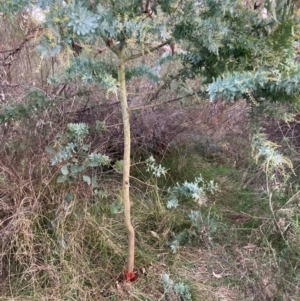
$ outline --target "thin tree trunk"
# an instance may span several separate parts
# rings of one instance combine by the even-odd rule
[[[134,262],[135,240],[135,234],[134,229],[131,222],[131,214],[130,212],[131,208],[129,190],[130,185],[129,181],[130,173],[130,146],[131,142],[130,129],[130,123],[128,105],[127,100],[127,96],[125,76],[125,62],[124,57],[122,49],[119,54],[119,76],[120,100],[122,113],[124,134],[124,145],[123,168],[123,194],[124,212],[125,224],[128,234],[128,258],[126,276],[127,280],[132,280],[134,276],[133,272],[134,268]]]

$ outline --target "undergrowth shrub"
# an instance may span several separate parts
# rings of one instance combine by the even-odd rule
[[[166,300],[174,300],[191,301],[192,299],[192,295],[191,295],[189,286],[185,284],[180,282],[176,283],[175,284],[173,280],[171,280],[168,274],[164,273],[161,278],[162,278],[163,285],[165,297]]]
[[[295,264],[299,257],[298,220],[296,207],[291,201],[295,196],[295,194],[289,197],[288,189],[292,187],[291,180],[295,175],[292,161],[281,153],[277,144],[268,140],[266,135],[258,131],[252,138],[253,155],[259,165],[259,171],[258,175],[260,180],[261,188],[260,202],[261,202],[259,213],[264,217],[256,226],[252,225],[252,231],[256,232],[254,243],[258,244],[266,249],[269,254],[261,263],[269,268],[265,272],[257,273],[259,281],[255,289],[255,295],[257,299],[262,300],[270,298],[275,300],[279,298],[290,300],[288,296],[297,295],[299,291],[299,286],[296,280],[299,276],[300,271],[297,264]]]

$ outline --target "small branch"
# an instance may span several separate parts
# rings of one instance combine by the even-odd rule
[[[98,53],[100,53],[104,52],[108,49],[105,45],[105,47],[99,48],[97,48]]]
[[[8,61],[10,62],[4,62],[7,60],[10,58],[11,58],[23,48],[27,42],[31,40],[32,38],[37,37],[35,36],[43,31],[43,29],[39,26],[32,30],[30,34],[26,36],[22,42],[16,48],[8,50],[1,50],[0,53],[8,53],[4,59],[2,65],[5,66],[10,64],[11,62],[11,60]]]
[[[14,88],[12,87],[17,87],[21,85],[19,84],[13,84],[6,82],[2,82],[0,85],[1,86],[5,86],[10,87]]]
[[[277,211],[283,210],[284,206],[285,207],[293,201],[294,201],[295,198],[299,196],[300,192],[299,190],[298,192],[293,195],[279,210]]]
[[[170,73],[164,81],[163,84],[159,87],[155,93],[154,92],[151,98],[150,96],[149,102],[151,103],[153,100],[158,98],[160,93],[163,92],[166,87],[168,87],[173,80],[180,79],[181,74],[181,70],[177,75],[171,75]],[[199,95],[199,90],[198,93]]]
[[[67,85],[67,83],[64,83],[60,89],[58,89],[58,90],[55,94],[53,99],[54,99],[61,95],[62,93],[65,89]]]
[[[144,12],[147,13],[149,13],[150,7],[150,0],[147,0],[146,3]]]
[[[195,95],[193,94],[187,94],[189,95],[184,95],[184,96],[169,100],[165,102],[158,104],[154,104],[142,106],[133,107],[129,108],[129,112],[130,111],[142,110],[150,108],[158,107],[177,101],[183,99],[185,97],[189,97]]]
[[[16,49],[11,49],[7,50],[0,50],[0,53],[5,53],[12,52]]]
[[[148,17],[152,18],[153,20],[154,14],[153,16],[153,12],[150,7],[150,0],[147,0],[144,8],[142,4],[142,13],[146,15],[146,18],[144,20]]]
[[[145,55],[147,55],[163,47],[164,46],[169,44],[169,41],[167,41],[155,47],[148,49],[147,49],[143,52],[139,53],[135,55],[133,55],[127,58],[126,59],[125,61],[133,60],[137,58],[141,57]]]

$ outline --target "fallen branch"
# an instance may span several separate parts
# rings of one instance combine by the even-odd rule
[[[162,103],[156,104],[158,103],[154,104],[134,107],[130,107],[129,110],[130,111],[142,110],[152,108],[158,107],[174,102],[182,99],[186,97],[190,97],[194,95],[195,94],[186,94],[188,95],[184,95],[184,96],[169,100]]]
[[[8,53],[4,59],[3,60],[2,64],[3,66],[7,66],[11,64],[13,56],[17,54],[20,50],[21,51],[25,44],[33,38],[37,36],[37,34],[39,34],[43,32],[43,29],[39,26],[35,28],[34,28],[29,35],[27,35],[21,43],[16,47],[12,49],[8,50],[0,50],[0,53]]]

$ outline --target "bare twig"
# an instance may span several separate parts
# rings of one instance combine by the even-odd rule
[[[0,53],[8,53],[4,59],[3,60],[2,65],[5,66],[11,64],[12,58],[12,57],[20,51],[21,51],[25,44],[33,38],[37,36],[36,35],[41,33],[44,30],[39,26],[35,28],[34,28],[29,35],[27,35],[21,43],[16,47],[12,49],[8,50],[0,50]]]
[[[147,55],[163,47],[164,46],[169,44],[169,41],[165,41],[167,42],[162,43],[155,47],[153,47],[149,49],[147,49],[143,52],[141,52],[137,54],[131,56],[127,58],[126,59],[125,61],[133,60],[137,58],[141,57],[145,55]]]
[[[169,100],[162,103],[157,104],[145,105],[134,107],[130,107],[129,110],[130,111],[142,110],[150,108],[159,107],[170,103],[175,102],[182,99],[186,97],[190,97],[194,95],[195,94],[187,94],[189,95],[184,95],[184,96]]]

